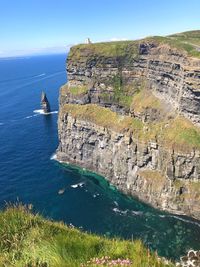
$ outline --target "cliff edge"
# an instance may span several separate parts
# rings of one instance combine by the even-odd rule
[[[60,107],[58,123],[59,139],[59,146],[57,152],[58,160],[79,165],[101,174],[120,190],[150,204],[155,207],[175,213],[188,215],[200,219],[200,88],[200,31],[194,31],[163,37],[151,37],[136,41],[126,41],[78,45],[71,48],[67,61],[67,67],[68,83],[60,88]]]

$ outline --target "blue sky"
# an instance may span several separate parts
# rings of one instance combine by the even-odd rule
[[[0,0],[0,56],[11,56],[27,54],[58,52],[64,52],[69,45],[84,42],[87,37],[90,37],[92,41],[103,41],[119,39],[134,39],[152,35],[166,35],[172,33],[195,29],[200,29],[200,0],[70,0]]]

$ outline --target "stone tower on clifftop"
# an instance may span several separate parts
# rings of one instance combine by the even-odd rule
[[[92,43],[90,39],[91,38],[87,38],[86,40],[86,44],[91,44]]]

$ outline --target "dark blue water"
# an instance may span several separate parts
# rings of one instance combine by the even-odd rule
[[[111,187],[103,178],[85,171],[62,165],[50,159],[58,146],[57,133],[57,112],[47,116],[33,112],[40,109],[40,98],[42,89],[46,92],[53,111],[58,111],[58,101],[59,87],[66,82],[65,63],[65,54],[55,56],[45,56],[16,59],[0,60],[0,207],[4,206],[6,202],[12,202],[21,201],[27,204],[32,203],[35,211],[42,213],[46,217],[66,222],[90,231],[111,236],[118,236],[131,239],[140,238],[152,249],[157,249],[159,254],[170,257],[178,257],[190,248],[200,249],[200,223],[183,218],[159,212],[137,201],[124,196]],[[59,190],[65,191],[59,195]]]

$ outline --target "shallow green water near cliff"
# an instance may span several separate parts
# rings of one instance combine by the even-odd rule
[[[35,211],[40,213],[49,218],[70,223],[85,230],[108,236],[117,236],[129,239],[141,238],[151,249],[157,250],[160,255],[171,257],[178,257],[190,248],[200,249],[200,223],[189,219],[163,213],[156,210],[138,201],[125,196],[108,184],[104,178],[81,169],[62,165],[50,159],[58,146],[57,132],[58,91],[60,86],[66,82],[65,65],[65,55],[5,60],[0,60],[0,164],[0,207],[5,206],[5,202],[14,202],[18,200],[24,203],[32,203]],[[39,113],[41,90],[45,90],[49,99],[53,113],[49,116],[45,116]]]
[[[115,187],[111,185],[102,177],[96,174],[80,168],[70,165],[54,163],[62,168],[68,173],[72,172],[79,179],[76,184],[71,185],[71,188],[77,192],[78,201],[80,206],[83,205],[82,209],[74,210],[80,218],[84,218],[82,224],[83,228],[95,232],[111,237],[118,236],[129,239],[142,239],[148,247],[154,250],[157,250],[159,255],[161,255],[172,258],[177,258],[191,248],[199,249],[200,232],[199,234],[200,224],[199,222],[186,217],[173,215],[156,210],[149,206],[119,192]],[[70,188],[67,186],[62,188],[64,192],[62,197],[65,198]],[[86,207],[88,213],[84,213]],[[75,222],[76,227],[80,225]]]

